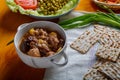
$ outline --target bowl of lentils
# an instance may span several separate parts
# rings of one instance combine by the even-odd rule
[[[14,12],[18,12],[25,15],[28,15],[34,18],[39,19],[50,19],[57,18],[64,15],[69,13],[70,12],[76,7],[79,2],[79,0],[6,0],[6,2],[9,8]]]

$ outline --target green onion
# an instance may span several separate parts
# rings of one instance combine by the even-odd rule
[[[116,21],[120,22],[120,17],[114,13],[111,9],[106,6],[103,6],[104,9],[107,10],[110,14],[107,15],[112,15],[110,16],[116,19]]]
[[[110,25],[116,28],[120,28],[120,23],[108,18],[107,18],[97,17],[99,18],[94,18],[95,21],[105,23],[103,24]]]
[[[83,21],[85,19],[95,15],[94,13],[89,13],[91,14],[85,14],[81,16],[76,17],[71,19],[62,21],[58,23],[59,25],[63,25],[72,23],[78,21]]]
[[[78,28],[83,27],[83,26],[91,23],[92,21],[93,23],[93,19],[97,16],[92,16],[94,17],[90,17],[86,19],[83,21],[76,23],[68,25],[60,25],[65,29],[71,29],[77,27]]]
[[[79,28],[83,27],[83,26],[94,22],[101,23],[106,25],[110,25],[112,27],[119,28],[120,30],[120,17],[110,10],[108,10],[112,13],[108,13],[108,14],[103,12],[99,12],[101,11],[94,13],[85,14],[81,16],[80,16],[67,20],[59,22],[59,26],[60,25],[65,29]]]
[[[99,12],[101,11],[97,12],[97,14],[105,17],[110,18],[114,20],[116,20],[114,17],[109,14],[107,14],[103,12]]]
[[[114,18],[115,21],[120,22],[120,17],[118,15],[108,14],[109,15]]]

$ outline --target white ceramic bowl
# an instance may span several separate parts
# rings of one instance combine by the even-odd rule
[[[67,45],[66,42],[66,35],[64,29],[63,29],[57,24],[52,22],[46,21],[37,21],[35,22],[23,24],[18,27],[18,30],[14,38],[14,44],[16,48],[17,53],[21,60],[26,64],[32,67],[37,68],[46,68],[58,66],[63,66],[67,64],[68,60],[68,59],[64,51],[65,51]],[[21,39],[26,32],[28,32],[29,28],[30,29],[35,27],[44,28],[46,28],[52,31],[57,31],[65,41],[63,48],[57,53],[55,55],[46,57],[36,57],[30,56],[24,53],[19,49],[19,44],[20,46]],[[64,57],[64,61],[63,63],[59,63],[59,60],[62,58],[60,57]]]

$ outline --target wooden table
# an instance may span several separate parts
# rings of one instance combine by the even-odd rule
[[[8,42],[13,39],[16,32],[17,28],[20,24],[28,22],[37,21],[36,19],[31,18],[27,16],[16,13],[11,12],[9,8],[7,6],[5,0],[0,0],[0,6],[1,4],[0,11],[0,80],[42,80],[44,76],[45,69],[35,69],[30,67],[26,65],[21,61],[16,53],[15,49],[14,44],[10,44],[9,46],[6,46],[7,42]],[[90,1],[92,0],[80,0],[80,2],[76,9],[74,10],[83,11],[95,11],[97,9],[95,5]],[[52,20],[55,21],[57,20]]]

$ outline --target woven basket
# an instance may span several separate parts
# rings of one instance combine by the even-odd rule
[[[94,3],[98,6],[104,9],[104,5],[105,6],[111,9],[112,10],[120,10],[120,4],[110,4],[103,2],[101,2],[97,0],[93,0]]]

